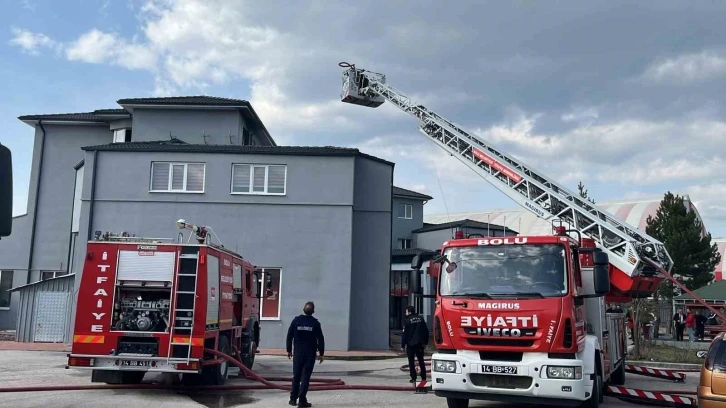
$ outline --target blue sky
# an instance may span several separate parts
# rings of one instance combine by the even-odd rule
[[[592,1],[564,1],[556,3],[512,2],[420,6],[380,1],[364,2],[368,6],[333,2],[262,2],[235,0],[5,1],[0,19],[0,68],[4,96],[0,101],[1,143],[10,146],[15,164],[15,214],[25,213],[33,130],[16,119],[21,114],[74,112],[117,107],[115,100],[128,97],[208,94],[250,100],[279,144],[350,146],[396,162],[395,184],[434,196],[425,211],[435,213],[511,208],[512,202],[453,158],[446,156],[417,132],[416,120],[388,105],[374,110],[339,103],[340,61],[351,61],[366,69],[386,73],[390,84],[573,189],[581,179],[597,201],[659,197],[668,190],[691,195],[713,236],[726,236],[726,154],[726,80],[726,35],[722,27],[725,3]]]

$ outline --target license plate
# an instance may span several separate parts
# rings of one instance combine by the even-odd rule
[[[517,375],[517,366],[502,366],[482,365],[482,373],[501,374],[506,374]]]
[[[120,362],[121,366],[140,367],[149,367],[150,365],[150,361],[146,360],[139,361],[131,360],[123,360]]]

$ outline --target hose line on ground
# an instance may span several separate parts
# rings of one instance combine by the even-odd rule
[[[262,384],[190,386],[184,386],[183,390],[205,391],[234,391],[275,389],[283,391],[290,391],[292,378],[286,377],[272,377],[266,378],[258,375],[231,356],[212,349],[205,349],[205,352],[224,359],[240,369],[245,378],[257,381]],[[0,393],[18,392],[68,391],[103,390],[122,390],[126,389],[143,390],[179,390],[183,387],[163,384],[114,384],[94,385],[89,384],[85,385],[62,385],[40,386],[0,387]],[[309,391],[353,390],[402,391],[411,392],[416,388],[409,386],[361,385],[349,385],[340,379],[318,378],[311,378]],[[288,384],[278,384],[274,382],[288,382]]]

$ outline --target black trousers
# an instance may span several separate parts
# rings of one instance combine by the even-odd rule
[[[680,323],[676,323],[676,340],[679,341],[683,340],[684,326],[684,324]]]
[[[301,402],[307,402],[306,396],[308,391],[310,379],[312,374],[316,358],[315,352],[301,352],[293,354],[293,378],[292,387],[290,395],[290,400],[295,400],[299,398]]]
[[[417,375],[415,369],[414,357],[416,357],[418,361],[420,369],[420,374],[422,381],[425,381],[427,377],[426,374],[426,370],[424,358],[424,348],[423,344],[418,346],[407,346],[406,350],[409,363],[409,367],[410,375],[412,380],[416,380]]]

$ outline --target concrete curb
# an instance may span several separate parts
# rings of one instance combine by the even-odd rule
[[[673,370],[684,369],[690,369],[701,370],[702,365],[698,364],[680,363],[657,362],[649,361],[634,361],[626,360],[626,364],[647,367],[652,368],[669,369]]]

